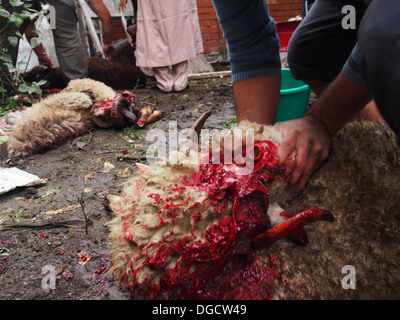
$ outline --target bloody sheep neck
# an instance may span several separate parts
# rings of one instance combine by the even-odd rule
[[[275,271],[273,262],[263,265],[259,262],[251,266],[246,262],[247,257],[253,257],[256,249],[251,246],[251,239],[260,233],[268,229],[271,225],[266,213],[269,204],[270,194],[263,185],[279,180],[283,180],[285,169],[277,167],[276,147],[271,141],[259,141],[254,144],[254,170],[247,175],[239,175],[235,174],[238,164],[224,164],[222,155],[222,164],[213,164],[210,156],[210,163],[202,164],[196,174],[181,176],[185,186],[168,186],[179,196],[186,187],[195,188],[206,193],[219,214],[232,202],[232,216],[223,217],[207,229],[202,240],[193,241],[191,236],[186,236],[178,240],[170,240],[169,235],[165,235],[161,243],[153,243],[143,246],[138,246],[139,252],[147,258],[147,266],[154,270],[161,270],[169,255],[180,253],[181,257],[173,268],[167,270],[162,274],[158,285],[150,284],[152,279],[148,279],[148,285],[144,293],[142,287],[137,286],[137,293],[141,295],[148,295],[151,299],[159,294],[172,293],[179,288],[179,299],[220,299],[227,294],[225,290],[220,290],[208,284],[214,283],[213,278],[217,277],[220,284],[235,284],[239,287],[245,289],[237,293],[237,297],[231,295],[231,299],[239,298],[264,299],[272,297],[274,280],[280,278],[279,273]],[[154,193],[146,196],[154,199],[155,203],[165,202],[158,214],[160,225],[164,223],[164,215],[169,215],[174,220],[176,210],[191,199],[186,199],[179,203],[174,202],[175,197],[161,199],[159,195]],[[197,222],[201,219],[201,215],[207,208],[197,211],[192,214],[193,224],[192,236]],[[261,293],[255,294],[254,290],[255,283],[262,283],[266,289]],[[131,264],[133,279],[140,270]],[[157,245],[156,254],[149,255],[148,250]],[[233,265],[228,263],[235,259],[242,262]],[[194,209],[199,203],[195,203],[189,208]],[[251,290],[245,286],[253,286]]]

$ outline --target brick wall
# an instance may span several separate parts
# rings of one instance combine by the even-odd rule
[[[112,40],[126,39],[127,36],[124,30],[121,20],[122,19],[118,17],[112,19]]]
[[[289,19],[297,16],[301,16],[302,14],[303,0],[267,0],[268,8],[270,14],[274,19],[277,22],[287,21]]]
[[[197,0],[199,18],[203,41],[204,53],[218,52],[222,52],[226,51],[226,41],[223,37],[222,29],[220,29],[218,20],[211,0]],[[276,22],[281,22],[302,14],[302,0],[265,0],[267,1],[270,14]],[[120,19],[113,19],[113,40],[122,39],[126,37],[122,27]]]
[[[226,51],[226,41],[223,37],[222,29],[221,31],[217,17],[211,0],[198,0],[197,2],[200,26],[203,40],[204,53],[217,52]]]
[[[223,33],[219,26],[218,20],[211,0],[197,0],[198,7],[198,11],[203,41],[204,51],[205,53],[226,51],[226,42],[223,38]],[[276,22],[281,22],[302,14],[302,10],[303,0],[265,0],[267,1],[270,14]]]

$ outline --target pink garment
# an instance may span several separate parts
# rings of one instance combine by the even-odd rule
[[[170,67],[169,66],[163,67],[152,67],[153,73],[157,81],[156,84],[162,91],[166,92],[170,92],[173,90],[177,92],[183,91],[188,85],[188,64],[187,60],[182,62],[174,65]]]
[[[197,54],[203,52],[203,46],[197,9],[197,4],[196,0],[138,0],[137,26],[136,43],[136,64],[140,67],[152,67],[171,66],[190,59],[195,58]]]

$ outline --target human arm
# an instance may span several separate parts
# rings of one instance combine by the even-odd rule
[[[127,31],[129,35],[129,42],[132,48],[135,49],[136,49],[136,25],[131,25],[127,27]]]
[[[47,66],[53,69],[53,65],[51,59],[46,53],[45,49],[42,43],[40,43],[40,44],[33,48],[33,49],[36,54],[38,58],[39,64],[43,66]],[[26,37],[29,43],[31,43],[31,40],[38,37],[38,35],[35,31],[35,24],[36,20],[32,20],[25,31],[25,33]]]
[[[124,12],[126,8],[127,4],[127,1],[129,0],[119,0],[119,2],[118,7],[120,12]]]
[[[274,21],[270,18],[265,0],[235,0],[231,1],[219,0],[213,0],[221,28],[227,41],[229,57],[232,71],[232,78],[237,118],[239,122],[246,119],[264,124],[273,124],[279,101],[281,65],[279,54],[279,39],[276,33]]]
[[[109,59],[114,54],[116,50],[112,42],[112,19],[110,13],[107,8],[104,4],[102,0],[88,0],[88,4],[92,11],[100,18],[102,27],[103,50],[105,57]]]
[[[353,119],[371,98],[366,88],[352,82],[341,72],[337,77],[327,88],[310,110],[309,110],[303,118],[278,123],[274,126],[284,135],[284,139],[278,148],[278,155],[280,163],[284,163],[291,155],[296,154],[295,164],[292,173],[292,177],[290,183],[296,186],[297,192],[303,191],[310,177],[324,162],[328,157],[332,137],[349,121]]]
[[[237,120],[239,122],[246,120],[263,124],[272,124],[274,123],[279,102],[281,81],[280,76],[265,76],[261,77],[253,78],[238,81],[233,84],[233,89]]]

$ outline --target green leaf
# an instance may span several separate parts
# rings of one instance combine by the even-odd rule
[[[42,41],[39,37],[35,37],[31,39],[30,44],[33,49],[40,45],[42,42]]]
[[[25,84],[21,84],[18,89],[19,91],[23,93],[24,92],[29,92],[31,88]]]
[[[15,7],[20,6],[21,6],[25,3],[23,1],[19,0],[9,0],[11,5]]]
[[[4,54],[0,55],[0,59],[5,62],[10,63],[12,63],[12,59],[10,54],[6,53],[2,53]]]
[[[4,63],[4,64],[8,69],[9,73],[13,73],[17,71],[17,70],[12,63]]]
[[[21,18],[26,19],[30,17],[31,15],[31,13],[27,11],[23,11],[20,15]]]
[[[40,86],[41,86],[47,83],[47,80],[42,79],[37,83],[39,87]]]
[[[5,93],[8,91],[2,87],[0,87],[0,93]]]
[[[35,93],[41,95],[42,93],[42,91],[39,85],[40,84],[36,82],[32,82],[31,86],[29,86],[25,84],[21,84],[18,89],[21,93],[27,92],[30,94]]]
[[[9,99],[11,98],[7,99],[8,109],[15,109],[19,106],[18,102],[13,99]]]
[[[17,46],[19,42],[19,38],[14,36],[9,36],[8,39],[9,43],[13,46]]]
[[[31,87],[32,90],[34,90],[30,93],[35,93],[41,95],[42,93],[42,91],[40,87],[39,83],[35,82],[32,82]]]
[[[29,65],[28,64],[28,62],[26,61],[19,61],[18,63],[18,67],[23,66]]]
[[[12,13],[10,17],[9,16],[9,21],[14,23],[15,25],[15,26],[19,27],[23,24],[24,20],[24,19],[21,15],[16,13]]]
[[[0,8],[0,16],[2,17],[6,17],[7,19],[10,15],[10,14],[7,10]]]
[[[0,145],[5,143],[9,140],[9,136],[0,136]]]

